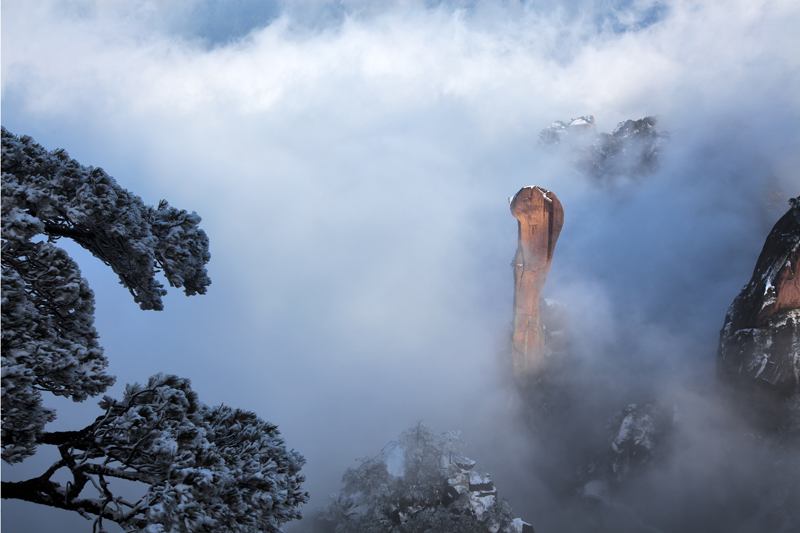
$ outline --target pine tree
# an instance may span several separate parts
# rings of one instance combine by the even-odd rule
[[[71,510],[93,519],[101,531],[104,518],[118,523],[130,531],[165,532],[231,531],[236,532],[278,531],[281,523],[300,517],[299,508],[309,497],[301,488],[303,455],[287,449],[276,427],[252,413],[224,406],[210,407],[201,402],[186,379],[157,373],[144,385],[128,385],[121,401],[105,396],[99,405],[104,412],[93,422],[79,431],[47,432],[44,427],[56,417],[55,410],[42,405],[43,391],[80,402],[105,392],[116,380],[105,372],[108,363],[94,327],[94,296],[76,263],[56,244],[60,238],[70,238],[111,267],[142,310],[161,310],[166,290],[155,274],[161,273],[172,287],[182,288],[186,295],[204,294],[211,282],[204,267],[210,258],[207,238],[197,214],[176,209],[163,200],[154,208],[123,188],[100,168],[84,167],[62,150],[49,152],[26,136],[18,137],[2,129],[2,460],[15,464],[35,454],[38,445],[56,445],[61,458],[40,476],[23,482],[2,482],[2,496]],[[107,479],[116,478],[143,483],[147,490],[138,501],[129,502],[111,493]],[[63,487],[50,479],[59,469],[68,468],[74,480]],[[99,497],[82,497],[83,489],[96,488]]]

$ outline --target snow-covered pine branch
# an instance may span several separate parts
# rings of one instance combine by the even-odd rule
[[[132,294],[142,309],[163,310],[162,296],[167,292],[154,275],[159,267],[172,287],[183,287],[187,295],[204,294],[210,282],[204,266],[210,258],[207,235],[197,227],[201,220],[197,214],[175,209],[162,200],[157,207],[145,205],[139,197],[120,187],[115,180],[100,168],[84,167],[62,150],[49,152],[26,136],[18,138],[2,128],[3,182],[3,238],[8,241],[10,253],[37,234],[44,234],[52,241],[62,237],[69,237],[109,265]]]
[[[207,235],[198,227],[200,216],[170,207],[164,200],[156,207],[145,205],[139,197],[120,187],[113,178],[98,168],[84,167],[62,150],[49,152],[26,136],[16,137],[2,127],[2,321],[3,379],[2,437],[3,459],[13,463],[32,455],[45,424],[55,418],[55,412],[42,406],[41,390],[80,401],[104,392],[115,380],[104,372],[107,364],[94,327],[94,296],[76,263],[53,243],[63,236],[71,238],[110,266],[143,309],[163,309],[164,286],[154,276],[161,269],[171,286],[182,287],[187,295],[204,294],[210,282],[204,266],[210,258]]]
[[[121,401],[106,397],[99,404],[106,412],[83,430],[46,433],[44,426],[55,418],[55,411],[42,405],[42,391],[81,401],[104,392],[116,379],[105,373],[107,362],[94,327],[94,296],[76,263],[55,243],[63,236],[74,240],[111,267],[142,309],[163,309],[164,286],[154,277],[160,270],[173,287],[182,287],[187,295],[203,294],[210,283],[205,267],[210,257],[206,234],[198,227],[200,216],[159,203],[158,207],[146,206],[140,198],[122,188],[101,169],[81,166],[62,150],[49,152],[28,137],[17,137],[2,128],[2,459],[13,464],[34,454],[39,444],[57,445],[61,458],[40,476],[23,482],[2,482],[2,498],[15,498],[78,512],[85,517],[93,516],[101,531],[103,519],[114,521],[133,531],[152,533],[219,531],[244,532],[277,532],[281,523],[300,517],[299,506],[309,499],[301,488],[303,455],[287,449],[275,426],[262,420],[253,413],[224,406],[211,408],[200,402],[187,379],[157,374],[144,385],[128,385]],[[130,503],[113,494],[107,480],[114,478],[143,483],[144,497]],[[54,473],[66,467],[74,479],[64,487],[51,480]],[[80,497],[93,486],[98,491],[97,498]]]
[[[308,500],[308,493],[300,488],[304,478],[299,472],[306,459],[297,452],[287,450],[276,426],[264,421],[253,413],[224,406],[210,407],[202,403],[186,379],[158,373],[144,385],[128,385],[121,400],[105,397],[99,405],[107,412],[81,431],[45,433],[41,441],[58,446],[62,458],[44,479],[18,483],[3,483],[3,494],[10,490],[20,499],[50,505],[57,500],[61,508],[84,511],[119,523],[127,529],[182,533],[211,531],[250,532],[278,532],[280,524],[300,517],[299,506]],[[114,477],[147,484],[146,492],[138,502],[128,503],[111,494],[105,479]],[[72,472],[73,480],[70,487],[62,487],[48,478],[64,466]],[[79,498],[82,488],[93,484],[99,488],[101,499]],[[113,508],[99,503],[105,494],[117,506]]]

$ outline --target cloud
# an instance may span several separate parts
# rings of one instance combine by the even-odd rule
[[[634,391],[639,380],[651,387],[661,373],[689,375],[696,360],[710,379],[717,333],[727,306],[749,277],[766,233],[787,205],[768,205],[764,190],[797,196],[800,72],[796,32],[800,11],[793,2],[606,2],[586,3],[396,2],[377,8],[372,3],[98,2],[4,3],[2,9],[2,123],[16,134],[29,134],[49,148],[63,147],[84,165],[100,166],[151,204],[161,198],[199,213],[212,242],[211,294],[188,300],[172,296],[163,315],[138,312],[103,266],[84,256],[78,259],[98,296],[98,330],[121,385],[163,370],[189,376],[204,401],[248,407],[282,428],[289,444],[308,455],[308,485],[318,506],[354,457],[372,453],[419,418],[438,429],[463,429],[478,447],[491,440],[480,430],[494,418],[512,419],[495,354],[505,337],[511,312],[511,260],[516,244],[516,226],[504,199],[532,182],[555,191],[565,207],[566,220],[546,291],[567,302],[582,329],[578,355],[593,369],[609,368]],[[611,131],[618,121],[656,114],[672,135],[658,171],[647,179],[600,187],[574,172],[569,163],[536,150],[537,133],[551,122],[594,113],[600,131]]]

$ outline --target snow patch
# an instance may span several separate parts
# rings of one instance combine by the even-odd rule
[[[379,457],[382,462],[386,465],[389,474],[396,477],[402,477],[405,472],[405,452],[399,440],[395,439],[387,444],[383,449]]]

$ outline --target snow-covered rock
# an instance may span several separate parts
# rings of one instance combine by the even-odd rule
[[[396,477],[403,477],[405,470],[405,451],[399,440],[396,439],[387,444],[381,452],[378,459],[385,464],[389,474]]]
[[[576,136],[587,133],[596,134],[595,121],[593,114],[571,119],[566,122],[560,121],[555,121],[547,128],[540,132],[539,139],[539,146],[546,146],[558,144],[568,136]]]
[[[609,418],[607,427],[608,435],[607,447],[596,454],[592,461],[578,469],[579,495],[584,499],[609,504],[611,491],[621,486],[629,476],[645,470],[648,465],[662,458],[666,442],[677,423],[673,412],[664,404],[654,400],[640,403],[632,403]]]
[[[640,404],[631,404],[627,407],[613,416],[610,421],[612,431],[611,448],[612,452],[611,471],[614,480],[620,482],[628,475],[632,468],[636,469],[645,465],[653,459],[664,431],[664,416],[659,410],[659,405],[653,401]]]
[[[509,533],[534,533],[533,527],[519,518],[515,518],[512,522],[509,529]]]
[[[723,383],[733,389],[743,405],[755,407],[757,416],[768,425],[781,424],[788,408],[787,400],[800,394],[800,197],[790,200],[791,208],[775,225],[767,238],[750,281],[736,298],[729,309],[721,332],[717,361],[718,378]]]
[[[587,500],[591,500],[599,502],[604,505],[610,505],[609,492],[609,483],[604,479],[595,479],[587,482],[583,487],[581,491],[581,497]]]
[[[520,519],[514,519],[508,504],[498,497],[497,489],[487,473],[474,469],[476,463],[458,452],[461,445],[458,433],[449,431],[438,436],[422,424],[405,432],[399,438],[392,441],[374,458],[364,459],[358,468],[348,469],[343,478],[345,486],[339,493],[332,495],[327,505],[316,513],[313,523],[314,533],[375,531],[400,532],[434,531],[500,533],[533,533],[533,527]]]
[[[579,172],[605,182],[620,177],[635,178],[652,171],[656,166],[659,153],[669,134],[656,129],[656,118],[651,116],[640,119],[620,122],[612,133],[597,133],[593,115],[587,115],[565,122],[558,120],[539,134],[539,146],[552,149],[572,149],[571,156]]]

